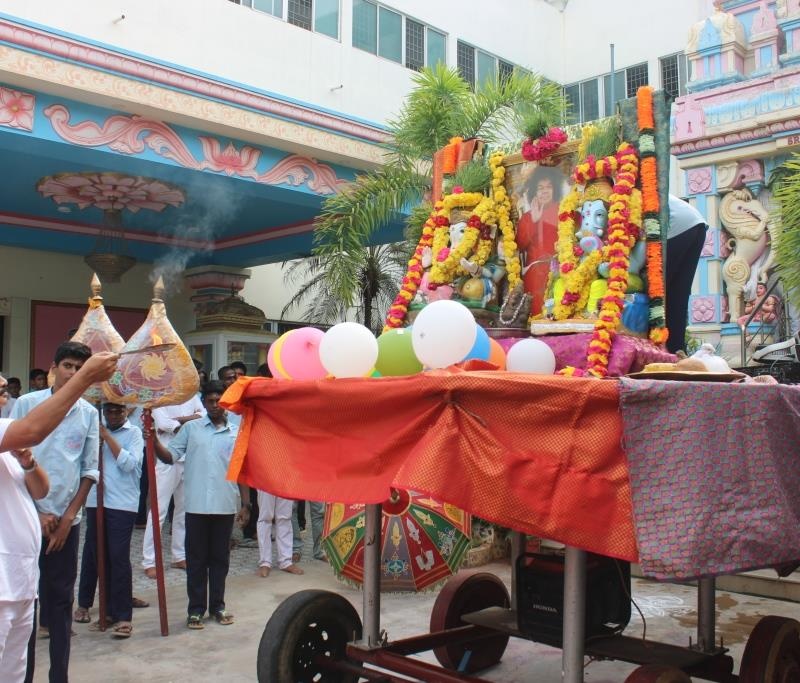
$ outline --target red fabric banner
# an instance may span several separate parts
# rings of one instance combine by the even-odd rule
[[[459,507],[486,520],[527,533],[610,556],[637,561],[626,460],[621,445],[622,425],[617,381],[479,371],[459,372],[437,371],[406,377],[325,380],[306,382],[244,377],[228,389],[221,404],[245,416],[229,471],[230,478],[282,497],[348,503],[377,503],[388,499],[390,487],[419,491]]]

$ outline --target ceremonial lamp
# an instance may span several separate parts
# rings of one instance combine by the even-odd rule
[[[165,288],[160,276],[154,287],[152,301],[146,320],[127,342],[121,352],[116,371],[108,381],[103,384],[103,391],[107,399],[116,403],[143,407],[143,424],[148,434],[146,442],[146,463],[149,479],[149,498],[155,556],[161,635],[168,635],[164,574],[155,467],[154,425],[151,410],[157,407],[184,403],[199,390],[199,376],[189,353],[167,318],[163,297]]]
[[[91,296],[88,301],[88,309],[84,316],[80,325],[70,341],[82,343],[89,347],[93,354],[104,351],[119,352],[126,343],[113,326],[104,309],[100,280],[95,272],[91,281]],[[97,505],[96,509],[97,559],[96,565],[98,580],[99,606],[99,622],[101,631],[106,629],[106,576],[104,518],[104,484],[103,441],[101,437],[99,443],[98,466],[99,473],[96,489]],[[102,421],[101,407],[104,396],[101,386],[98,382],[87,389],[83,397],[96,405],[98,412],[98,420]]]

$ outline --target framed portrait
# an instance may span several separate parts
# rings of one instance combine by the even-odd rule
[[[542,310],[547,282],[553,258],[556,254],[556,244],[558,237],[558,212],[560,200],[569,192],[571,185],[571,175],[577,158],[577,141],[564,144],[559,151],[543,163],[525,160],[521,154],[508,155],[503,162],[506,167],[505,183],[512,207],[512,219],[515,225],[522,270],[522,277],[525,289],[532,297],[532,314],[538,314]]]

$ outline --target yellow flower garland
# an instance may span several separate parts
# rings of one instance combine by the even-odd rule
[[[502,163],[503,157],[502,153],[496,152],[490,156],[489,166],[492,171],[492,179],[491,184],[497,218],[503,242],[503,251],[505,260],[508,285],[509,291],[521,280],[521,269],[515,229],[511,219],[511,203],[504,185],[506,170]]]

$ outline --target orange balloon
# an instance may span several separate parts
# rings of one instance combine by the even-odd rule
[[[506,354],[501,345],[495,339],[491,338],[489,339],[490,345],[490,352],[488,360],[491,363],[497,365],[500,370],[506,370]]]

